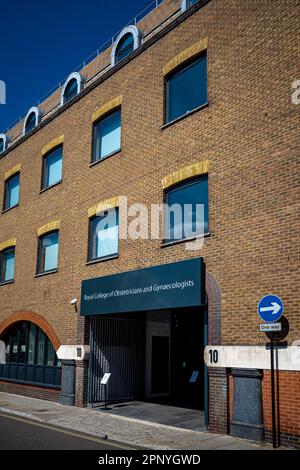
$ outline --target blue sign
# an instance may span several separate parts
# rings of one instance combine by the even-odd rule
[[[282,300],[278,296],[274,295],[267,295],[262,297],[258,304],[258,313],[261,319],[268,323],[272,323],[278,321],[282,315],[284,310],[284,306]]]
[[[81,304],[81,315],[85,316],[132,312],[203,305],[205,301],[205,275],[203,258],[197,258],[189,260],[146,268],[82,281]]]

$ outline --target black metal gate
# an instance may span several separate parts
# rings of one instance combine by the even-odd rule
[[[109,401],[122,401],[142,398],[144,395],[145,373],[145,322],[141,313],[141,319],[125,317],[124,318],[108,317],[103,318],[95,317],[91,318],[91,329],[90,333],[91,343],[89,375],[89,403],[94,404],[99,403],[104,401],[104,386],[100,383],[103,376],[107,372],[111,373],[107,388]]]

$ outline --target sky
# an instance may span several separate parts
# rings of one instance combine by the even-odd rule
[[[0,0],[1,15],[0,36],[0,80],[6,83],[6,105],[0,104],[0,133],[3,132],[60,81],[68,75],[86,58],[152,2],[150,0],[5,0]]]

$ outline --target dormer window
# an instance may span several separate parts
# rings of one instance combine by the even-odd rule
[[[24,120],[23,132],[23,136],[24,135],[28,133],[34,129],[38,124],[40,115],[39,110],[37,107],[32,107],[28,112]]]
[[[118,36],[114,44],[111,55],[111,64],[114,65],[122,61],[140,46],[141,42],[142,36],[141,32],[134,26],[128,26],[122,30],[122,31]]]
[[[82,78],[80,74],[76,72],[70,75],[67,79],[63,87],[61,95],[61,105],[62,105],[68,102],[74,98],[81,90],[82,84]]]

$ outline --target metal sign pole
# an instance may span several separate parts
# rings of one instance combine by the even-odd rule
[[[101,380],[100,384],[104,386],[104,404],[106,410],[108,406],[108,400],[107,387],[109,379],[110,379],[111,373],[105,373]]]
[[[270,333],[270,343],[271,377],[271,397],[272,419],[272,432],[273,448],[277,448],[276,423],[276,416],[275,412],[276,408],[275,397],[275,382],[274,359],[274,331],[281,331],[282,329],[281,323],[275,323],[282,317],[284,310],[284,305],[280,297],[276,295],[272,294],[268,294],[261,298],[258,303],[257,310],[259,317],[267,324],[260,325],[260,332]]]
[[[105,401],[105,409],[107,409],[108,402],[107,401],[107,383],[105,383],[104,386]]]
[[[272,413],[272,430],[273,448],[276,448],[276,425],[275,404],[275,383],[274,362],[274,342],[273,333],[271,333],[270,336],[270,344],[271,364],[271,393]]]

